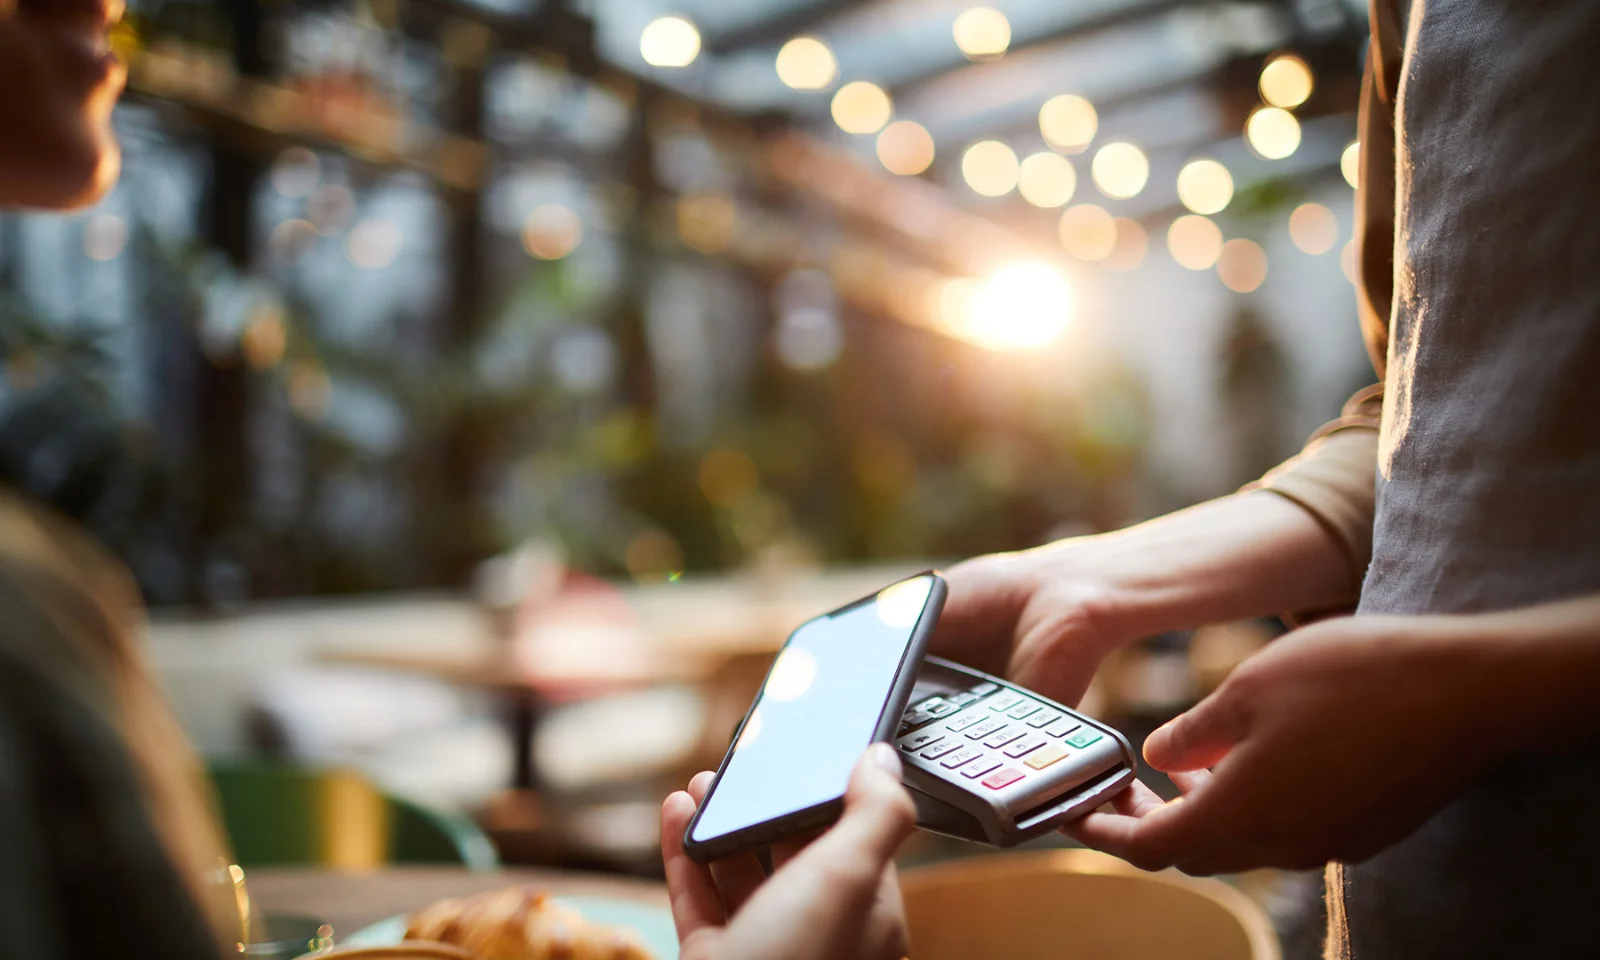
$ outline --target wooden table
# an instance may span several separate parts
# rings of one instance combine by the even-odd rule
[[[323,868],[253,868],[247,871],[246,883],[255,911],[308,916],[332,924],[337,936],[346,935],[377,921],[414,910],[444,898],[522,884],[535,886],[561,896],[589,896],[631,900],[654,906],[668,906],[666,888],[660,883],[619,877],[563,871],[519,869],[483,874],[452,867],[395,867],[369,872],[335,872]]]

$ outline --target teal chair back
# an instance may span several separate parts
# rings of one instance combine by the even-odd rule
[[[469,817],[454,811],[441,810],[383,792],[358,773],[341,769],[314,769],[264,761],[227,761],[213,763],[210,770],[222,817],[238,863],[244,866],[318,864],[336,868],[363,869],[390,863],[427,863],[460,865],[479,872],[495,870],[500,864],[491,841]]]

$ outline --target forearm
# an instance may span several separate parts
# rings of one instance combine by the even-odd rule
[[[1113,533],[1068,541],[1029,551],[1044,575],[1090,577],[1102,587],[1097,611],[1119,640],[1126,640],[1174,629],[1295,610],[1326,609],[1353,601],[1359,589],[1343,551],[1323,526],[1305,509],[1275,493],[1255,491],[1220,498]]]
[[[1486,696],[1493,699],[1479,706],[1499,719],[1503,750],[1520,751],[1535,747],[1566,748],[1593,742],[1600,733],[1600,595],[1589,596],[1505,612],[1445,618],[1479,656]]]

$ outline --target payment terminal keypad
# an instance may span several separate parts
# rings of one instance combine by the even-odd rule
[[[904,753],[912,755],[943,776],[978,780],[985,789],[998,790],[1017,783],[1036,771],[1044,771],[1103,738],[1097,731],[1026,695],[985,681],[968,689],[926,698],[912,705],[903,713],[897,744]]]
[[[904,760],[903,779],[917,805],[918,826],[938,833],[1008,847],[1041,835],[1105,802],[1132,781],[1134,757],[1130,745],[1116,730],[1028,690],[936,657],[927,657],[921,667],[909,707],[902,714],[894,741]]]

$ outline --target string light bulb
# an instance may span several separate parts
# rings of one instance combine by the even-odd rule
[[[701,46],[701,38],[698,30],[692,22],[682,16],[670,15],[652,20],[642,31],[640,39],[640,53],[647,64],[657,67],[670,68],[686,67],[697,59]]]
[[[821,90],[831,84],[837,75],[837,60],[828,45],[816,37],[800,36],[789,40],[780,50],[776,57],[775,68],[780,80],[790,88],[798,90]]]

